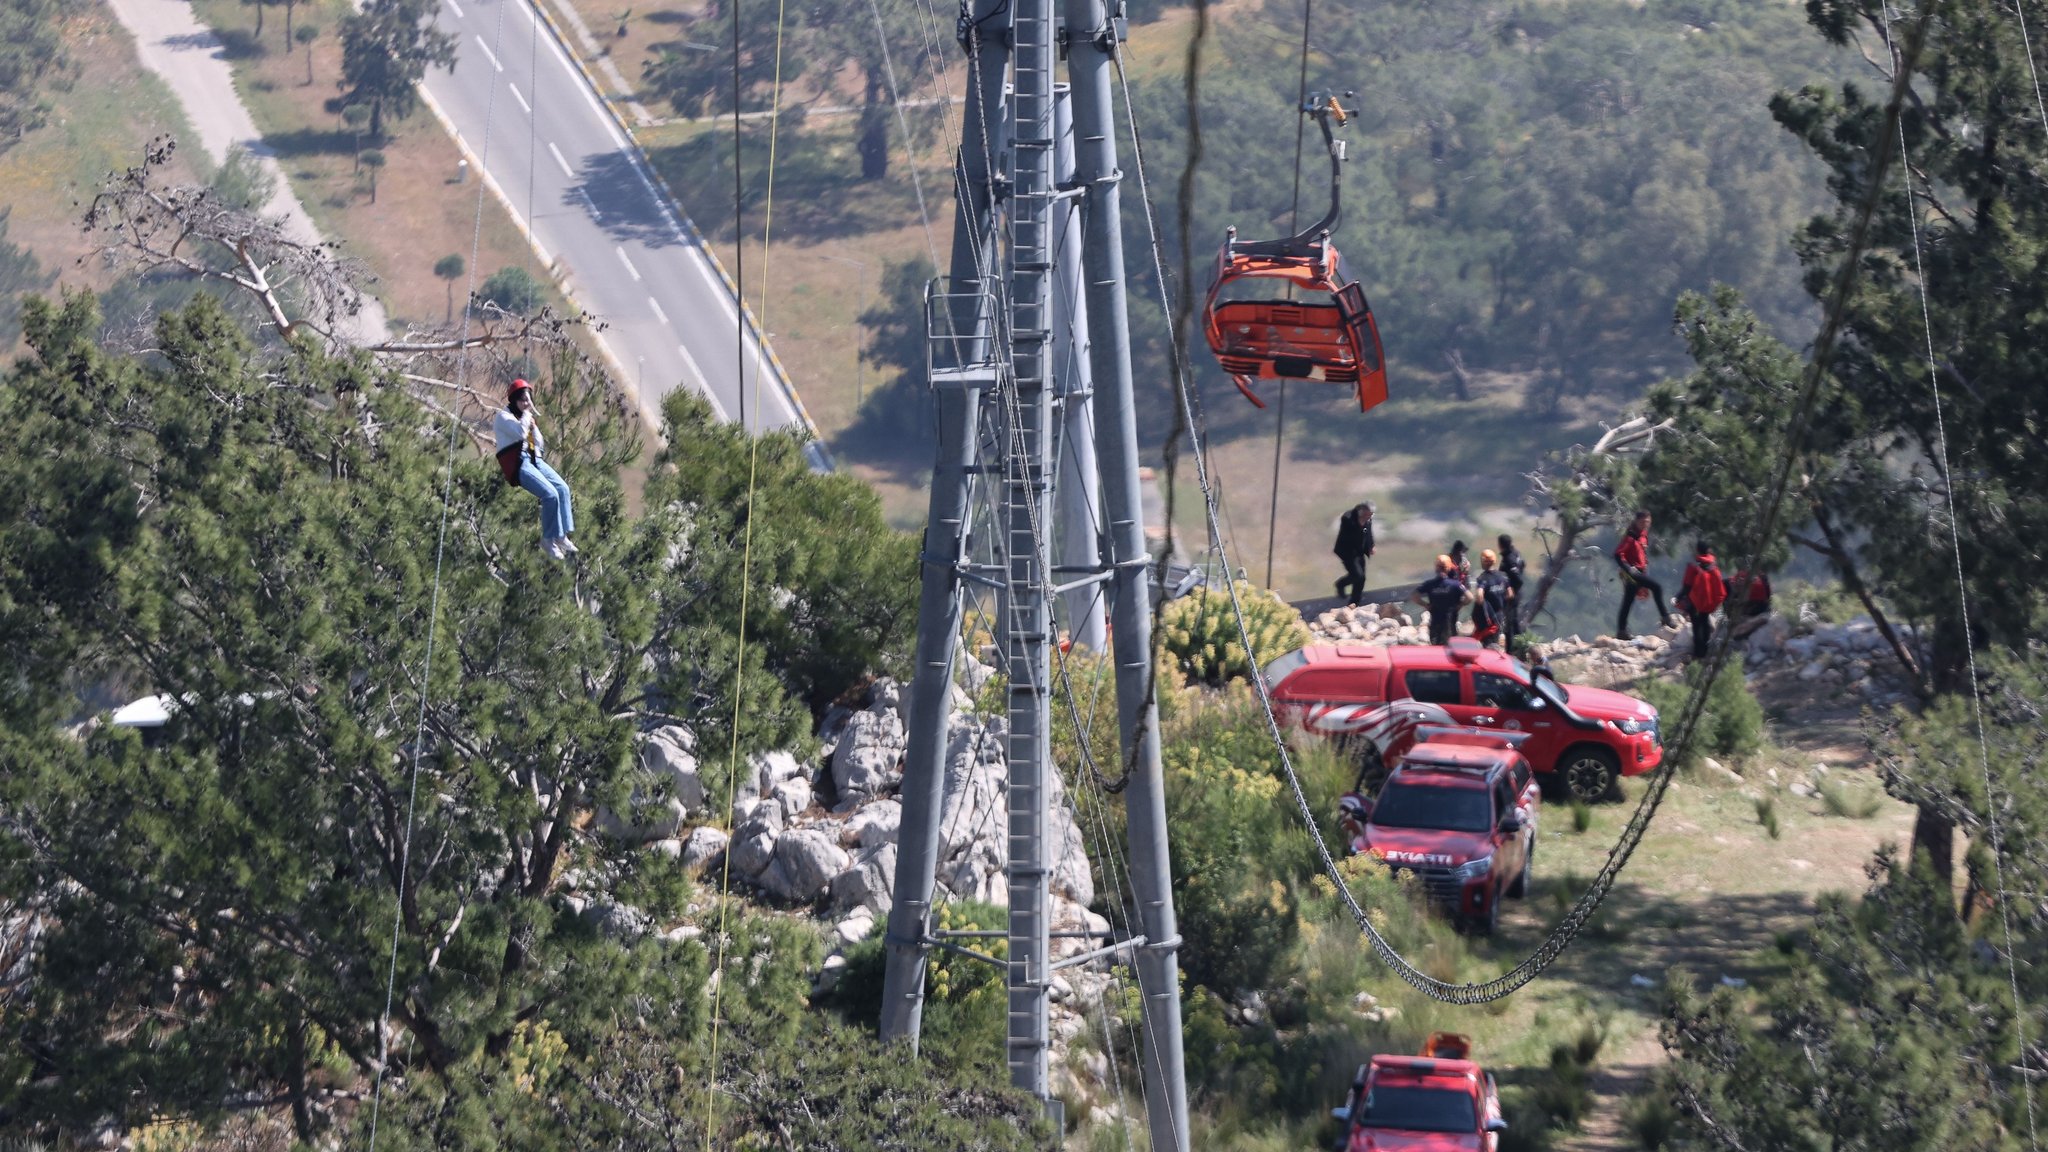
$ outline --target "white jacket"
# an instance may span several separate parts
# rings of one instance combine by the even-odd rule
[[[514,416],[509,409],[501,409],[496,412],[493,423],[496,445],[495,451],[499,453],[514,445],[523,444],[528,455],[534,458],[544,457],[545,439],[538,427],[530,407],[524,417]]]

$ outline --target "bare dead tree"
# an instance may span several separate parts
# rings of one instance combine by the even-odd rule
[[[1557,526],[1538,530],[1545,542],[1547,554],[1542,575],[1521,614],[1524,621],[1534,620],[1544,609],[1547,599],[1574,557],[1580,538],[1589,532],[1619,523],[1629,508],[1618,490],[1615,469],[1610,466],[1620,457],[1641,454],[1653,448],[1657,434],[1673,428],[1671,419],[1652,424],[1647,417],[1639,416],[1606,429],[1593,446],[1574,445],[1559,458],[1527,474],[1531,486],[1527,499],[1555,517]]]
[[[166,268],[235,287],[258,300],[272,326],[287,342],[310,330],[328,340],[340,321],[359,315],[362,305],[360,285],[368,276],[358,263],[342,256],[330,242],[307,242],[292,236],[285,220],[230,205],[208,187],[168,183],[162,172],[175,153],[175,138],[160,135],[146,147],[142,164],[108,174],[84,215],[82,228],[93,241],[93,255],[116,267],[152,271]]]
[[[602,332],[605,324],[586,316],[566,317],[546,306],[531,314],[513,313],[489,301],[472,300],[458,325],[410,326],[404,333],[375,343],[353,343],[341,333],[342,323],[363,313],[364,287],[374,279],[361,262],[343,254],[335,243],[298,238],[285,219],[232,206],[208,187],[173,183],[165,171],[177,147],[174,137],[152,139],[139,165],[108,174],[81,220],[95,258],[113,267],[147,273],[166,270],[231,287],[254,301],[277,336],[289,346],[310,338],[332,354],[352,349],[367,353],[433,410],[463,421],[473,436],[488,439],[476,426],[480,416],[499,406],[499,399],[488,385],[543,357],[573,360],[549,369],[575,376],[601,375],[574,341],[576,327]],[[617,390],[606,380],[599,391]]]

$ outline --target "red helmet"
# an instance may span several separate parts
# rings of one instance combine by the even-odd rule
[[[508,389],[507,397],[508,403],[521,391],[533,392],[533,387],[526,379],[520,378],[513,381]]]

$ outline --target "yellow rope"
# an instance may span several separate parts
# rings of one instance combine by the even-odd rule
[[[754,412],[759,412],[765,351],[758,342],[765,340],[768,329],[768,292],[771,268],[772,213],[777,153],[786,0],[778,0],[775,58],[770,115],[770,145],[764,206],[762,276],[754,373]],[[749,465],[746,502],[746,522],[743,534],[742,595],[736,638],[733,721],[729,748],[728,781],[736,781],[743,697],[745,636],[751,589],[751,559],[760,438],[741,426],[742,434],[749,436]],[[729,839],[721,870],[718,912],[716,982],[712,990],[712,1021],[709,1051],[709,1074],[705,1096],[704,1148],[711,1149],[714,1141],[719,1041],[721,1037],[723,976],[726,950],[731,858],[734,841]],[[736,93],[734,116],[738,116],[738,102]],[[736,235],[736,243],[744,244],[744,237]]]

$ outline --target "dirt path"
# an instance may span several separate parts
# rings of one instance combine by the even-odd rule
[[[1760,683],[1760,700],[1783,720],[1772,725],[1772,747],[1747,766],[1744,782],[1683,779],[1676,783],[1649,836],[1580,948],[1575,948],[1552,972],[1584,996],[1589,1009],[1609,1019],[1609,1035],[1593,1074],[1593,1106],[1579,1132],[1558,1134],[1553,1146],[1561,1152],[1625,1152],[1640,1146],[1626,1119],[1630,1103],[1652,1089],[1667,1056],[1657,1037],[1658,989],[1637,987],[1636,975],[1661,983],[1669,969],[1682,968],[1703,988],[1728,979],[1753,984],[1770,978],[1764,958],[1777,936],[1810,923],[1820,893],[1861,891],[1868,882],[1863,871],[1879,844],[1910,839],[1911,807],[1886,799],[1874,817],[1861,820],[1832,815],[1820,799],[1795,795],[1789,788],[1820,763],[1852,789],[1880,794],[1857,714]],[[1585,876],[1595,871],[1629,809],[1620,806],[1601,809],[1587,833],[1571,833],[1569,812],[1558,812],[1544,835],[1550,875]],[[1753,795],[1770,795],[1776,806],[1782,833],[1773,839],[1758,821]],[[1547,924],[1557,910],[1533,899],[1523,915]]]
[[[238,145],[250,152],[274,179],[277,191],[264,212],[286,218],[295,239],[314,244],[322,239],[236,91],[223,44],[183,0],[108,0],[110,8],[135,39],[140,62],[160,77],[181,103],[199,138],[196,142],[217,166],[223,163],[230,148]],[[388,328],[382,304],[365,293],[361,312],[336,335],[352,341],[373,342],[387,338]]]

